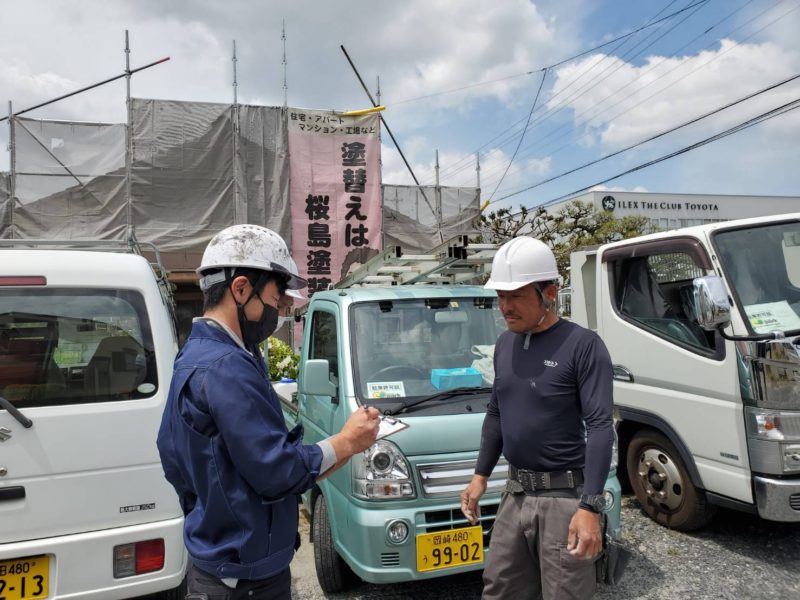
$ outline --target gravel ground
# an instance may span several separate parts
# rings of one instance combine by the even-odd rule
[[[720,510],[715,520],[704,530],[689,534],[680,533],[661,527],[644,515],[637,501],[631,496],[625,496],[622,509],[623,537],[633,547],[635,554],[621,583],[615,587],[600,586],[595,600],[666,599],[717,600],[751,599],[800,600],[800,524],[786,524],[767,522],[743,513]],[[315,600],[327,598],[346,600],[374,599],[413,600],[428,598],[467,600],[480,599],[481,585],[480,572],[423,582],[382,586],[361,583],[348,593],[325,596],[319,588],[314,569],[313,547],[308,541],[308,523],[304,519],[301,525],[304,542],[292,565],[293,579],[293,597],[298,600]]]

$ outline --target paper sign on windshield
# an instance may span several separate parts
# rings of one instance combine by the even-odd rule
[[[778,330],[783,331],[800,329],[800,318],[791,307],[787,301],[784,300],[779,302],[767,303],[745,306],[745,311],[753,329],[757,333],[767,333]]]
[[[392,382],[368,382],[367,387],[368,397],[372,399],[399,397],[406,397],[403,381],[394,381]]]

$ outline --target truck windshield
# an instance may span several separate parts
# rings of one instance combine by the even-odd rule
[[[725,273],[743,312],[742,316],[752,333],[759,334],[775,331],[788,331],[800,329],[800,223],[796,221],[735,230],[718,232],[714,238]]]
[[[476,388],[491,386],[493,379],[493,355],[496,338],[506,328],[495,297],[467,298],[427,299],[404,301],[363,302],[353,305],[351,314],[353,335],[352,340],[357,393],[361,399],[374,403],[384,399],[426,396],[455,388]]]

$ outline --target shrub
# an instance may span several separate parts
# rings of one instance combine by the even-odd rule
[[[268,342],[267,356],[270,380],[275,381],[284,378],[296,379],[298,374],[299,362],[299,355],[295,354],[290,346],[286,343],[274,337],[269,337]]]

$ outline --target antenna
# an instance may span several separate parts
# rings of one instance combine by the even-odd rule
[[[282,28],[282,36],[281,36],[283,48],[282,62],[283,68],[283,82],[284,102],[283,107],[286,108],[288,104],[287,103],[287,93],[288,89],[287,84],[287,70],[286,47],[285,20],[284,18]]]
[[[235,106],[238,102],[238,92],[237,69],[236,41],[233,39],[233,53],[232,57],[233,69],[233,102]]]

